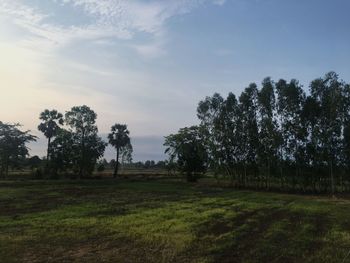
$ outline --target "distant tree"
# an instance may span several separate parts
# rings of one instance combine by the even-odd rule
[[[116,178],[118,173],[119,163],[119,159],[120,155],[123,150],[123,148],[128,146],[128,144],[130,148],[131,144],[129,134],[130,133],[128,129],[127,130],[127,125],[123,124],[116,124],[111,127],[111,132],[108,136],[109,142],[116,150],[116,163],[113,175],[114,178]]]
[[[56,110],[51,110],[45,109],[40,115],[39,119],[43,122],[39,124],[38,129],[39,131],[43,132],[43,133],[48,140],[47,149],[47,159],[49,162],[50,158],[50,147],[51,139],[56,136],[60,128],[60,125],[63,125],[63,115]]]
[[[206,170],[207,157],[207,153],[203,143],[199,130],[200,129],[196,126],[181,128],[177,134],[172,134],[166,137],[164,145],[167,147],[165,151],[169,156],[171,161],[176,161],[180,170],[186,174],[187,181],[192,182],[197,181],[197,174],[202,173]]]
[[[131,144],[132,143],[128,143],[126,146],[121,148],[120,150],[121,162],[124,164],[128,164],[132,163],[132,158],[133,148]]]
[[[79,171],[78,166],[79,155],[80,157],[79,148],[79,142],[76,141],[74,135],[71,131],[66,131],[68,130],[61,129],[58,133],[54,139],[51,144],[51,168],[53,169],[52,173],[65,172],[71,170],[78,173]]]
[[[32,141],[36,141],[37,137],[30,134],[30,131],[23,131],[19,130],[20,124],[7,124],[0,121],[0,176],[7,176],[8,172],[9,166],[16,166],[19,162],[25,158],[28,153],[28,149],[26,143]]]
[[[108,166],[108,162],[104,157],[101,162],[106,168]]]
[[[177,166],[175,162],[173,161],[175,160],[171,160],[171,157],[170,159],[165,161],[165,167],[167,170],[169,176],[175,176],[176,174]]]
[[[137,168],[144,168],[144,164],[140,161],[133,163],[134,167]]]
[[[111,159],[109,163],[109,167],[113,169],[115,168],[116,163],[115,159]]]
[[[103,156],[106,145],[98,135],[98,130],[96,124],[95,124],[97,116],[95,112],[85,105],[74,107],[69,111],[65,114],[65,120],[66,124],[70,127],[70,132],[73,138],[75,148],[77,149],[77,153],[75,157],[78,168],[78,174],[79,178],[86,175],[90,175],[92,172],[98,159]]]
[[[27,161],[28,166],[33,170],[34,168],[38,168],[41,164],[42,160],[36,155],[34,156],[29,158]]]
[[[156,165],[158,168],[162,168],[162,169],[166,167],[166,162],[164,161],[158,161]]]
[[[152,161],[149,160],[145,161],[144,166],[144,168],[149,169],[151,166],[151,162]]]
[[[105,169],[106,168],[104,160],[106,159],[103,160],[100,160],[97,164],[96,170],[99,172],[103,172]]]

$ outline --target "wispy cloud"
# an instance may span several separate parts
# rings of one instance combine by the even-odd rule
[[[151,1],[131,0],[51,0],[50,4],[67,8],[80,12],[81,19],[85,18],[83,25],[81,22],[66,24],[54,19],[48,19],[53,13],[46,13],[38,6],[30,6],[23,0],[3,0],[0,4],[0,14],[7,16],[16,25],[26,30],[32,37],[25,39],[25,43],[31,43],[54,46],[63,46],[68,44],[75,40],[83,39],[90,40],[101,40],[111,38],[127,40],[133,39],[136,34],[141,33],[149,34],[150,37],[147,43],[129,45],[140,54],[149,57],[156,57],[166,53],[163,48],[165,41],[166,29],[165,27],[166,21],[175,16],[184,14],[203,4],[210,3],[218,5],[222,5],[225,1],[221,0],[181,0],[167,1],[155,0]]]

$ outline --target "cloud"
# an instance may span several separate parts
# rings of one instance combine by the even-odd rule
[[[0,4],[0,14],[7,16],[15,24],[28,32],[31,36],[21,40],[23,43],[35,47],[39,46],[48,48],[65,46],[76,40],[101,40],[111,38],[126,40],[132,40],[137,33],[145,33],[150,36],[146,43],[136,45],[131,44],[138,54],[148,57],[157,57],[166,53],[164,49],[166,31],[165,27],[166,21],[173,17],[187,13],[199,6],[206,3],[210,3],[218,5],[222,5],[226,1],[220,0],[179,0],[173,1],[153,0],[149,1],[131,0],[48,0],[52,10],[48,11],[44,11],[40,5],[34,6],[28,6],[24,0],[3,0]],[[77,21],[66,24],[66,21],[60,21],[60,16],[56,14],[58,9],[63,7],[68,9],[77,17]]]

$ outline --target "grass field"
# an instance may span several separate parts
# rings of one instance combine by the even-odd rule
[[[331,199],[326,197],[304,196],[246,191],[208,187],[200,184],[192,185],[177,181],[158,180],[136,181],[91,180],[87,181],[26,181],[16,182],[6,181],[0,182],[0,262],[7,262],[350,262],[350,201],[345,199]]]

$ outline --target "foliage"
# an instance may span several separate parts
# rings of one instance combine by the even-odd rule
[[[70,170],[77,172],[79,172],[79,165],[78,163],[80,155],[79,149],[80,143],[75,140],[73,132],[61,129],[52,143],[51,158],[52,156],[51,163],[51,167],[55,175],[60,172],[66,172]]]
[[[28,158],[26,163],[30,168],[31,169],[33,170],[35,168],[39,168],[41,166],[42,162],[42,161],[36,154],[35,156]]]
[[[290,187],[304,191],[327,191],[331,192],[348,190],[350,181],[349,156],[350,90],[349,85],[339,79],[337,73],[329,72],[324,77],[312,81],[310,85],[310,95],[306,95],[297,80],[286,81],[282,79],[275,83],[269,78],[264,79],[260,91],[255,83],[249,85],[241,94],[238,102],[231,92],[225,100],[217,92],[211,97],[207,97],[198,104],[197,115],[201,122],[200,128],[209,157],[209,168],[217,174],[223,174],[229,176],[234,183],[240,186],[250,186],[270,188],[280,184],[280,188]]]
[[[61,153],[63,153],[65,159],[68,160],[67,155],[71,155],[70,161],[73,166],[73,170],[77,172],[79,178],[90,175],[93,171],[96,163],[99,158],[103,156],[106,145],[98,135],[98,129],[95,123],[96,122],[97,114],[87,106],[83,105],[84,106],[78,106],[72,107],[72,109],[65,114],[65,123],[69,126],[70,130],[62,134],[63,136],[61,146],[63,145]]]
[[[56,110],[51,110],[45,109],[40,115],[39,119],[43,121],[38,125],[38,130],[42,132],[48,140],[47,152],[47,156],[46,160],[49,161],[50,159],[50,147],[51,139],[57,135],[60,130],[60,125],[63,125],[63,115]]]
[[[206,170],[207,154],[203,144],[203,141],[200,135],[198,126],[187,127],[179,130],[178,134],[172,134],[166,137],[164,145],[168,148],[166,148],[165,153],[169,154],[172,161],[176,161],[178,166],[182,172],[186,173],[187,179],[189,181],[197,181],[197,174],[202,173]]]
[[[31,135],[29,131],[22,131],[18,128],[22,125],[18,124],[7,124],[0,121],[0,177],[7,176],[8,174],[9,167],[17,167],[21,165],[25,158],[28,154],[28,149],[26,143],[36,140],[36,136]]]
[[[132,153],[133,149],[131,143],[129,135],[130,133],[125,124],[116,124],[111,127],[111,131],[109,135],[108,136],[109,142],[116,150],[116,157],[115,161],[116,161],[115,167],[113,175],[115,177],[117,177],[119,164],[120,155],[122,155],[122,161],[129,162],[133,161],[132,160]]]

